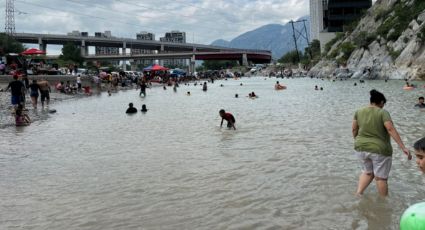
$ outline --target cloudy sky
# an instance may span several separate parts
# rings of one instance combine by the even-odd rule
[[[158,40],[166,31],[177,30],[186,31],[187,42],[209,44],[213,41],[220,38],[230,40],[244,32],[252,30],[260,26],[272,23],[282,24],[309,14],[309,0],[15,0],[15,23],[17,32],[52,33],[64,34],[73,30],[86,31],[90,34],[99,31],[111,30],[113,35],[119,37],[135,37],[137,32],[144,31],[153,32]],[[5,1],[1,2],[0,11],[4,13]],[[4,17],[0,17],[0,23],[4,24]]]

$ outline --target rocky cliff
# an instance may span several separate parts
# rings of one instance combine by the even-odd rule
[[[322,77],[328,77],[332,76],[371,79],[420,79],[425,80],[425,0],[378,0],[365,14],[361,20],[353,25],[351,31],[338,34],[336,38],[326,45],[322,60],[310,70],[310,75]]]

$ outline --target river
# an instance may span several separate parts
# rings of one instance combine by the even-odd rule
[[[418,170],[414,160],[408,162],[394,142],[393,166],[389,182],[390,197],[386,199],[379,198],[374,183],[367,189],[363,199],[353,196],[356,189],[360,166],[353,154],[353,140],[351,134],[351,121],[355,110],[368,104],[370,89],[375,88],[383,92],[388,100],[386,105],[405,144],[411,147],[415,141],[425,135],[425,111],[412,108],[419,96],[424,96],[425,90],[402,91],[402,81],[371,81],[353,87],[354,81],[324,81],[317,79],[278,79],[289,88],[280,92],[273,89],[276,78],[257,78],[221,81],[210,84],[207,92],[203,92],[201,86],[180,86],[177,92],[159,87],[148,89],[146,98],[139,98],[137,90],[121,91],[110,96],[105,94],[61,102],[51,106],[58,113],[45,115],[27,127],[5,127],[0,130],[0,229],[339,229],[397,229],[402,212],[410,205],[425,200],[425,178]],[[222,108],[236,117],[236,131],[218,127],[221,121],[218,112]],[[150,111],[129,116],[124,113],[130,101],[139,109],[145,103]],[[260,98],[252,99],[245,97],[253,90]],[[322,86],[324,91],[314,91],[314,85]]]

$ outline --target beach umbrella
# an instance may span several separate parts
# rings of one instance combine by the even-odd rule
[[[149,66],[143,69],[145,71],[163,71],[168,70],[168,68],[161,66],[157,64],[155,64],[150,66]]]
[[[33,55],[46,54],[46,52],[35,48],[31,48],[31,49],[26,50],[21,53],[23,55]]]

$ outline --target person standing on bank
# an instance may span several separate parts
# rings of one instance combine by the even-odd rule
[[[409,151],[403,143],[391,119],[389,112],[383,109],[386,102],[385,96],[381,93],[375,90],[370,90],[370,105],[355,112],[354,119],[352,123],[352,133],[355,140],[354,147],[357,157],[360,161],[362,166],[362,172],[359,179],[356,195],[362,195],[364,191],[375,178],[379,195],[384,196],[388,196],[388,186],[387,182],[392,162],[392,156],[393,150],[391,144],[390,135],[410,161],[412,157]]]

